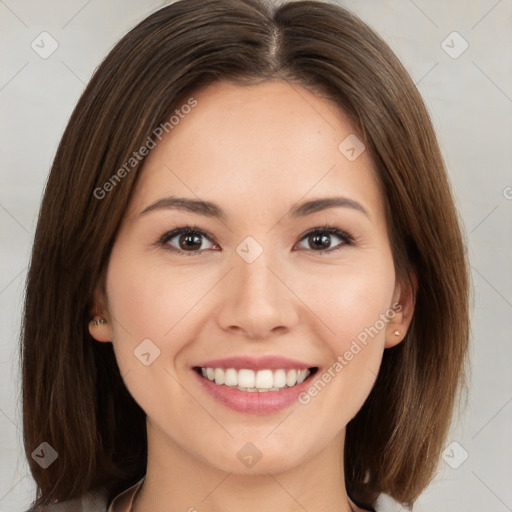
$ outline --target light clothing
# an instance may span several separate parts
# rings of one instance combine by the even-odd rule
[[[130,512],[135,497],[144,479],[143,477],[139,482],[132,486],[116,496],[112,502],[107,512]],[[384,512],[380,509],[372,509],[372,512]]]
[[[130,512],[131,507],[137,491],[140,487],[144,480],[144,477],[135,484],[116,495],[107,510],[107,497],[106,493],[96,492],[97,493],[90,492],[79,498],[44,507],[41,512]],[[381,494],[378,499],[373,512],[403,512],[407,510],[387,495]]]
[[[132,486],[127,489],[116,496],[109,507],[107,512],[129,512],[136,493],[144,480],[144,477]]]

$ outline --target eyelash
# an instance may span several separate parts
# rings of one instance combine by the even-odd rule
[[[213,237],[208,233],[201,229],[187,224],[187,225],[177,228],[169,232],[164,233],[155,244],[170,252],[182,255],[193,256],[200,254],[205,250],[191,251],[184,251],[172,246],[168,244],[169,240],[179,235],[185,235],[196,234],[205,237],[211,241]],[[322,234],[334,235],[344,242],[333,248],[322,250],[316,250],[310,249],[313,253],[320,254],[329,253],[338,250],[347,245],[354,245],[355,239],[348,233],[333,226],[327,225],[323,225],[309,230],[300,237],[299,241],[311,236]]]

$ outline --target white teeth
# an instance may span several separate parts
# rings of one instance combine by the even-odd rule
[[[238,383],[238,375],[236,370],[231,368],[225,371],[225,380],[224,384],[228,386],[236,386]]]
[[[270,370],[259,370],[256,375],[255,383],[254,387],[262,389],[270,389],[273,385],[273,372]]]
[[[293,370],[289,370],[286,377],[286,384],[291,387],[292,386],[296,384],[297,380],[297,371],[292,369]]]
[[[251,388],[255,387],[255,375],[253,370],[247,369],[242,369],[238,371],[238,379],[237,386]]]
[[[268,369],[260,370],[256,372],[250,369],[243,369],[237,370],[233,368],[226,369],[209,367],[207,368],[201,368],[201,374],[209,380],[214,382],[218,385],[225,385],[231,387],[235,387],[240,390],[250,392],[256,392],[278,391],[283,388],[290,387],[302,383],[310,374],[310,369],[300,370],[293,369],[289,370],[281,369],[274,370]]]
[[[273,380],[274,386],[277,388],[282,388],[286,386],[286,371],[282,369],[281,369],[274,371]]]
[[[225,380],[225,377],[223,369],[217,368],[214,371],[214,373],[215,383],[219,385],[224,384]]]
[[[299,370],[297,377],[297,383],[302,383],[310,373],[309,370]]]

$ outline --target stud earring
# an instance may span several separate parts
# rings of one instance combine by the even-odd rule
[[[101,324],[105,324],[108,322],[102,317],[98,316],[91,320],[91,323],[95,326],[97,326]]]
[[[399,330],[395,330],[394,332],[395,336],[400,336],[400,331]]]

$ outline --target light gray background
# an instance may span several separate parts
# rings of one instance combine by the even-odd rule
[[[455,422],[447,444],[458,442],[447,450],[447,461],[460,463],[465,450],[469,457],[455,470],[441,458],[437,476],[413,509],[422,512],[512,511],[512,377],[510,369],[512,350],[512,228],[512,0],[462,0],[450,1],[404,0],[368,1],[346,0],[341,4],[357,13],[382,35],[403,62],[419,88],[433,117],[467,235],[473,282],[472,336],[471,341],[472,375],[468,407]],[[143,18],[165,4],[155,0],[74,0],[68,1],[0,0],[0,102],[1,114],[0,263],[0,512],[23,511],[34,497],[35,488],[23,455],[19,387],[18,337],[26,271],[43,187],[58,143],[76,101],[96,66],[121,36]],[[44,60],[30,46],[43,30],[49,32],[60,46],[51,56]],[[446,53],[441,43],[455,30],[470,44],[467,50],[455,59]],[[462,47],[462,41],[451,36],[446,42],[457,53]]]

